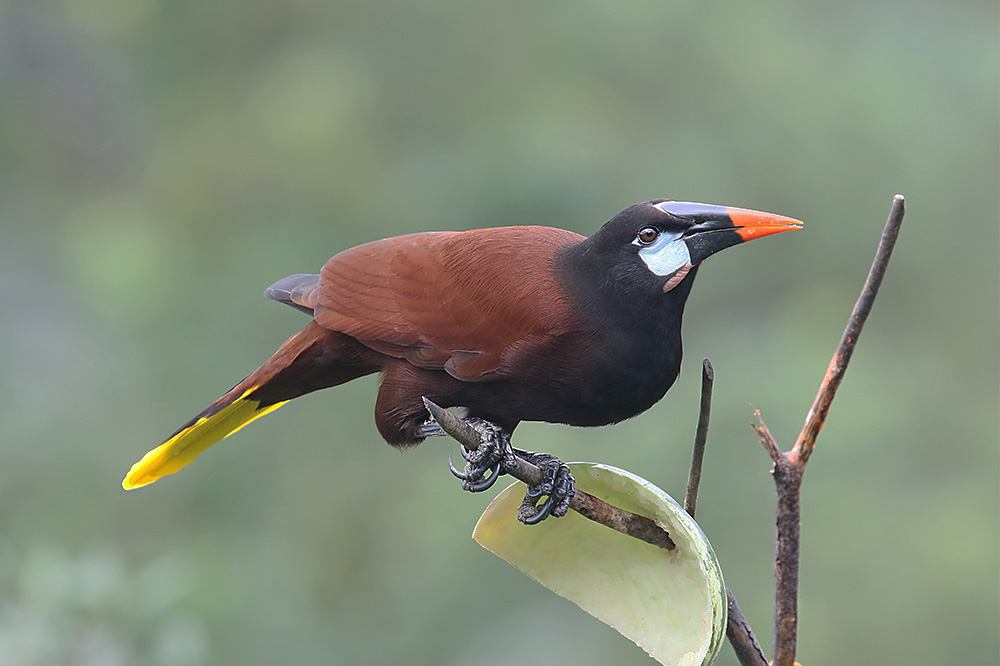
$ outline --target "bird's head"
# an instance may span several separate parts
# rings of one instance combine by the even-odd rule
[[[798,220],[768,213],[730,207],[657,199],[629,206],[613,218],[585,242],[591,260],[601,256],[611,260],[619,279],[627,277],[629,282],[655,283],[661,286],[663,292],[669,292],[677,286],[706,258],[719,251],[740,243],[800,227]]]

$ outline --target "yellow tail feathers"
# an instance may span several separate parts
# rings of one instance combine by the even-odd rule
[[[284,401],[261,408],[260,403],[246,397],[258,387],[252,387],[243,393],[238,399],[211,415],[199,418],[192,424],[144,455],[141,460],[134,464],[122,482],[123,489],[130,490],[147,485],[162,477],[176,472],[190,463],[205,450],[222,439],[236,432],[246,425],[283,405]]]

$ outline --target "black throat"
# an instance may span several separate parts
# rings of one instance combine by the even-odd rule
[[[583,385],[594,388],[593,395],[580,396],[591,412],[590,422],[579,425],[599,425],[621,421],[645,411],[663,397],[679,374],[682,355],[681,328],[683,310],[697,271],[696,265],[672,291],[662,292],[667,278],[654,275],[628,247],[616,255],[595,249],[588,239],[566,249],[557,259],[557,271],[566,293],[573,303],[581,333],[578,378]]]

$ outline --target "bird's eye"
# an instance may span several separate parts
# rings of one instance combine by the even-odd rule
[[[642,244],[647,245],[653,243],[659,235],[660,231],[654,227],[646,227],[638,232],[637,238]]]

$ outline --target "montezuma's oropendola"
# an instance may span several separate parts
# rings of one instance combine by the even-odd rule
[[[422,395],[443,407],[461,407],[475,422],[492,424],[507,435],[522,421],[542,421],[582,426],[610,425],[641,413],[662,398],[680,372],[682,312],[700,263],[709,256],[734,244],[799,227],[798,220],[749,210],[659,199],[629,206],[588,238],[566,230],[539,226],[506,227],[456,232],[425,232],[377,240],[341,252],[328,261],[318,275],[292,275],[269,287],[264,294],[313,316],[305,328],[288,339],[269,360],[133,466],[122,483],[125,489],[139,488],[182,468],[213,444],[295,397],[379,371],[382,375],[374,418],[382,438],[395,447],[409,447],[440,431],[428,418]],[[484,475],[491,465],[494,480],[503,455],[495,453],[464,476],[467,489],[485,489]],[[565,506],[545,506],[545,513],[564,514]]]

